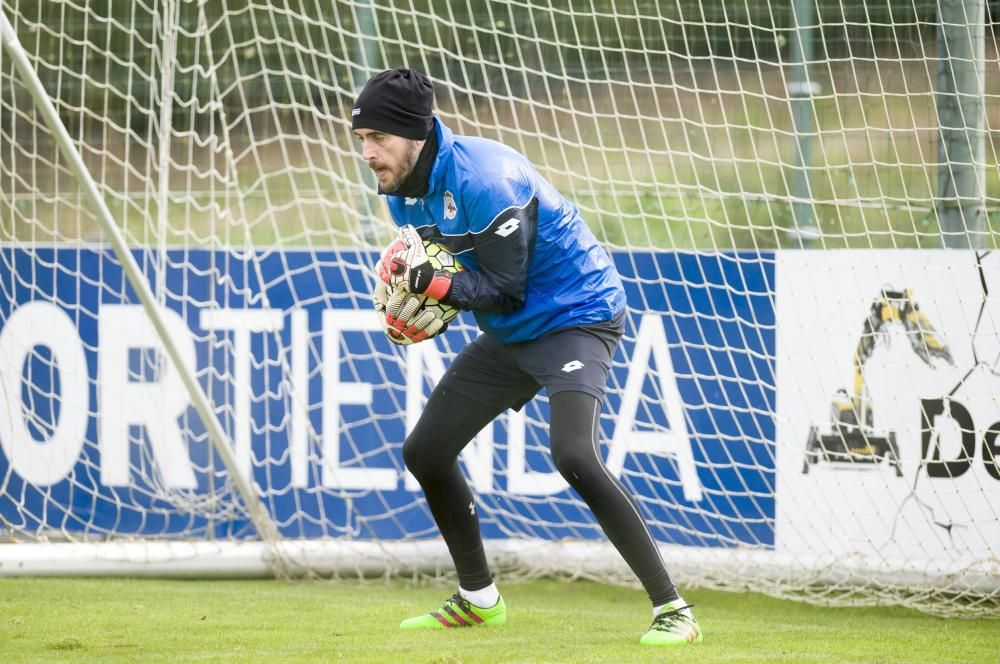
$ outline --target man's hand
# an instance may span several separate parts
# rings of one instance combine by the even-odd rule
[[[400,312],[396,317],[387,312],[386,319],[386,333],[393,342],[399,344],[408,344],[423,341],[443,331],[446,325],[433,311],[422,310],[418,307],[424,302],[420,296],[404,292],[405,296],[399,306]],[[417,309],[412,311],[412,304],[415,300],[417,304]],[[390,299],[390,312],[394,303]]]
[[[401,228],[397,237],[383,253],[377,267],[379,278],[393,289],[403,286],[413,293],[426,295],[438,301],[442,301],[450,293],[452,274],[442,270],[435,270],[426,253],[423,242],[414,226],[408,225]]]
[[[429,264],[422,240],[414,227],[409,224],[399,229],[397,237],[383,253],[377,267],[379,278],[393,289],[405,285],[408,289],[411,271],[414,267]]]
[[[432,311],[419,311],[424,299],[402,288],[390,291],[388,285],[378,280],[373,295],[373,303],[383,329],[390,341],[398,345],[407,345],[419,342],[443,332],[447,325]]]

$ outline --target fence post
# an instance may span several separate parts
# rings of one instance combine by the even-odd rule
[[[810,177],[811,150],[815,123],[813,97],[819,90],[819,86],[810,79],[809,64],[813,57],[815,10],[814,0],[793,0],[792,13],[792,36],[790,56],[791,79],[786,90],[790,99],[795,137],[795,152],[791,183],[792,208],[795,227],[795,234],[799,247],[806,248],[812,246],[819,233],[814,217]]]
[[[379,53],[378,46],[379,29],[372,0],[361,0],[355,4],[356,20],[358,34],[355,40],[352,55],[353,68],[351,80],[354,86],[355,95],[359,94],[368,79],[378,72]],[[368,245],[375,245],[378,240],[378,233],[375,206],[373,199],[376,186],[375,174],[358,160],[357,162],[361,179],[366,186],[367,191],[362,194],[358,206],[358,210],[361,240]]]
[[[952,248],[975,248],[984,245],[986,224],[985,195],[985,163],[984,46],[985,0],[938,0],[937,58],[938,64],[936,99],[938,118],[938,168],[936,209],[942,246]]]

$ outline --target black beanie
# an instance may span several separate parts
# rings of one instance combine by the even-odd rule
[[[416,140],[426,139],[433,126],[432,108],[434,92],[430,79],[418,72],[404,67],[381,72],[370,79],[358,96],[352,112],[352,129],[372,129]]]

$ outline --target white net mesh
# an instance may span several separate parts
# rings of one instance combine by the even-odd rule
[[[392,224],[353,143],[348,120],[354,95],[372,73],[405,63],[433,77],[438,116],[458,133],[493,137],[520,151],[573,203],[613,254],[628,289],[629,318],[601,423],[608,466],[636,494],[678,580],[842,603],[898,602],[945,614],[996,614],[1000,602],[997,336],[995,215],[1000,184],[989,128],[998,125],[996,43],[982,3],[770,2],[438,2],[0,1],[19,39],[165,312],[168,327],[231,440],[239,472],[254,484],[294,564],[307,571],[394,571],[439,565],[439,557],[399,553],[395,545],[432,540],[438,532],[400,457],[399,447],[437,375],[476,331],[467,317],[437,340],[400,352],[383,339],[370,309],[370,267]],[[0,515],[11,542],[140,542],[127,554],[102,556],[151,562],[215,554],[259,536],[99,223],[5,50],[0,57]],[[547,400],[542,397],[484,431],[463,457],[497,563],[512,560],[519,571],[628,579],[614,553],[593,543],[603,537],[588,510],[555,472],[547,453]],[[322,543],[342,545],[343,559],[318,561]],[[982,250],[939,251],[943,239]]]

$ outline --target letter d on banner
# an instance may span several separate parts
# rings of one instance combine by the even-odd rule
[[[951,399],[922,399],[921,404],[921,437],[922,445],[921,458],[929,477],[954,478],[962,475],[970,468],[975,450],[976,443],[974,422],[970,413],[961,403]],[[954,429],[957,424],[962,451],[957,459],[948,461],[941,461],[941,438],[946,428]],[[950,421],[952,426],[947,426]]]

